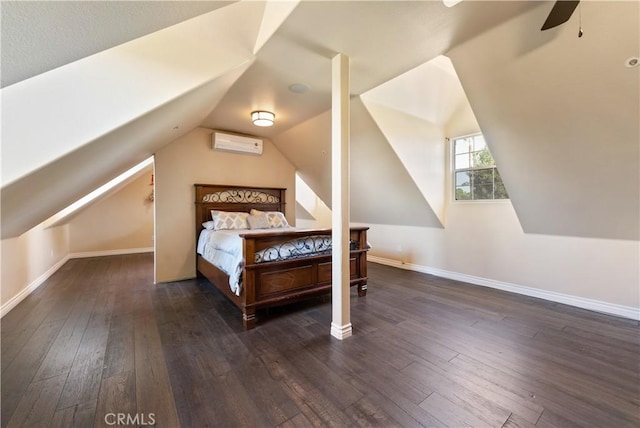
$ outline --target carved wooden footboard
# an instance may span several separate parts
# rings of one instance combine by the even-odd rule
[[[242,290],[240,296],[236,296],[230,289],[228,276],[199,255],[197,257],[197,272],[207,278],[242,311],[244,327],[250,330],[255,324],[256,309],[283,304],[326,293],[331,291],[331,253],[273,261],[256,262],[256,253],[283,245],[295,239],[310,237],[330,237],[331,229],[285,230],[274,229],[272,233],[257,233],[249,231],[240,235],[243,239],[243,256],[245,264],[242,274]],[[196,184],[196,230],[198,235],[202,228],[202,223],[210,220],[210,210],[245,212],[255,209],[263,211],[277,211],[284,212],[284,189],[264,188],[252,188],[233,186],[207,185]],[[353,227],[350,232],[351,249],[350,254],[350,286],[357,286],[359,296],[365,296],[367,289],[367,227]]]

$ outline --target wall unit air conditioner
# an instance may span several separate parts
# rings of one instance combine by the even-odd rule
[[[257,138],[214,132],[212,136],[212,145],[214,150],[218,150],[237,153],[251,154],[256,155],[261,155],[263,150],[263,140]]]

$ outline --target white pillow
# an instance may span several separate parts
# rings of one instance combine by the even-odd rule
[[[203,228],[207,229],[208,230],[213,230],[214,228],[214,221],[209,221],[202,223]]]
[[[215,216],[212,211],[213,222],[215,231],[216,230],[243,229],[249,229],[247,218],[250,214],[243,212],[232,212],[216,211]]]
[[[269,228],[283,228],[290,227],[283,213],[277,211],[273,212],[265,212],[253,209],[251,211],[251,215],[266,214],[269,221]]]

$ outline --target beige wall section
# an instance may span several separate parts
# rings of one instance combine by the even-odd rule
[[[511,201],[491,202],[452,202],[450,161],[447,159],[447,211],[444,229],[371,224],[368,237],[372,247],[370,255],[405,263],[527,287],[555,293],[635,308],[640,307],[640,243],[633,241],[558,236],[524,233]],[[457,112],[445,128],[450,138],[481,132],[471,109],[467,104]]]
[[[195,277],[195,252],[196,240],[194,226],[195,217],[194,194],[194,183],[226,184],[269,187],[286,187],[286,216],[290,223],[295,224],[295,168],[275,147],[269,140],[265,140],[263,154],[258,156],[230,153],[212,150],[211,139],[212,129],[197,128],[190,133],[166,146],[155,154],[156,188],[156,282],[164,282]]]
[[[150,166],[135,179],[114,193],[88,207],[72,219],[69,224],[70,242],[70,252],[75,253],[138,249],[153,247],[153,240],[154,228],[153,223],[154,211],[153,202],[148,199],[152,189],[150,185],[152,170]]]
[[[638,243],[633,241],[610,240],[529,234],[523,232],[511,204],[454,204],[448,211],[447,225],[445,229],[382,225],[370,225],[368,238],[372,246],[371,255],[425,267],[533,288],[556,293],[636,308],[640,307],[638,262],[640,255]]]
[[[39,225],[18,237],[1,240],[1,276],[0,299],[4,314],[6,305],[11,303],[11,299],[23,297],[37,285],[44,275],[50,274],[66,260],[69,252],[69,240],[68,225],[47,229]]]

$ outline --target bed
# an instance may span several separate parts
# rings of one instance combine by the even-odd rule
[[[205,277],[240,309],[245,330],[255,327],[257,309],[280,305],[331,292],[331,229],[298,229],[287,227],[272,227],[285,216],[285,189],[275,188],[201,184],[195,184],[197,267],[198,275]],[[357,287],[358,296],[365,296],[367,291],[367,227],[351,227],[350,232],[350,285]],[[270,227],[255,229],[232,228],[217,230],[221,220],[232,222],[245,215],[251,217],[251,224],[261,223],[266,215]],[[215,255],[210,262],[204,257],[221,250],[231,241],[239,241],[239,247],[223,257],[241,262],[234,267],[218,265]]]

